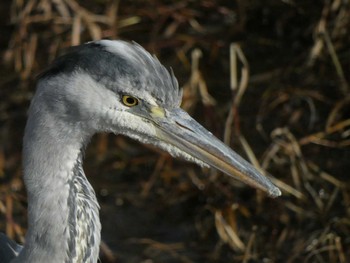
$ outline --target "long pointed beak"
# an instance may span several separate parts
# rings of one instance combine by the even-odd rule
[[[157,132],[161,140],[171,144],[195,158],[200,160],[209,165],[249,185],[266,192],[272,197],[276,197],[281,195],[281,191],[276,186],[272,184],[270,180],[263,175],[255,168],[213,135],[191,117],[184,111],[180,109],[177,109],[167,113],[166,116],[158,117],[152,120],[157,124],[159,130]]]

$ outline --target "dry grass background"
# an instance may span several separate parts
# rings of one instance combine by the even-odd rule
[[[202,170],[195,166],[170,158],[167,154],[124,138],[106,135],[97,135],[88,150],[85,168],[101,202],[101,217],[104,225],[101,262],[336,262],[345,263],[350,261],[350,148],[350,97],[349,93],[350,43],[350,4],[348,0],[311,1],[291,0],[242,1],[186,0],[179,1],[57,0],[4,0],[0,3],[1,21],[0,51],[2,60],[0,83],[0,230],[18,241],[23,242],[26,226],[26,200],[21,167],[21,142],[28,104],[35,88],[35,76],[66,48],[89,40],[103,38],[135,40],[157,55],[162,62],[173,68],[184,90],[183,107],[208,128],[257,166],[271,173],[274,181],[283,191],[283,197],[273,200],[214,171]]]

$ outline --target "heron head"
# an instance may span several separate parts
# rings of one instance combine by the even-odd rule
[[[47,97],[48,104],[52,111],[59,112],[62,118],[92,133],[106,131],[125,135],[145,143],[152,144],[167,151],[173,156],[183,158],[201,165],[214,167],[239,180],[264,191],[274,197],[280,195],[280,190],[255,168],[214,136],[185,112],[180,106],[182,95],[175,77],[153,56],[137,44],[120,41],[101,40],[85,44],[75,48],[69,53],[57,59],[50,68],[41,75],[37,93]]]

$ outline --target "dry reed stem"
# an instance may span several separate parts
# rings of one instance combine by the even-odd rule
[[[178,252],[185,248],[183,243],[175,243],[167,244],[163,243],[147,238],[141,238],[139,239],[133,238],[128,240],[130,242],[128,243],[144,244],[148,245],[150,249],[153,249],[157,251],[163,251],[168,253],[172,255],[173,258],[178,260],[180,260],[176,262],[190,263],[194,263],[190,259],[182,255]]]
[[[100,247],[101,253],[106,257],[109,262],[116,262],[117,258],[109,246],[102,240],[101,239]]]
[[[204,190],[206,185],[205,181],[199,178],[196,173],[193,169],[190,169],[188,172],[188,174],[193,184],[200,190]]]
[[[252,233],[251,233],[246,246],[243,257],[242,262],[243,263],[248,263],[250,259],[254,258],[253,257],[252,252],[253,254],[252,250],[254,243],[255,241],[256,243],[256,233],[257,227],[255,226],[253,226]]]
[[[191,53],[191,73],[190,80],[185,84],[183,88],[184,92],[184,99],[182,103],[182,108],[188,111],[196,104],[197,100],[197,94],[198,94],[204,106],[212,106],[216,103],[214,98],[209,94],[206,83],[199,68],[199,63],[201,56],[202,58],[202,53],[200,49],[196,48]]]
[[[247,60],[242,50],[239,45],[240,44],[235,43],[231,43],[230,48],[230,86],[232,93],[232,102],[228,116],[226,119],[224,133],[224,142],[230,146],[230,142],[232,133],[232,126],[234,123],[236,115],[238,115],[238,109],[242,98],[248,86],[249,78],[249,65]],[[242,65],[240,72],[240,76],[238,76],[238,67],[237,65],[239,61]],[[239,128],[237,124],[236,126],[237,132],[239,132]]]
[[[347,81],[345,77],[344,71],[340,62],[336,51],[328,33],[327,30],[324,30],[324,32],[319,32],[321,33],[323,37],[327,47],[333,63],[337,73],[340,80],[340,88],[342,92],[344,95],[348,95],[349,90],[349,86]]]
[[[326,47],[331,58],[337,74],[340,80],[340,89],[343,94],[347,95],[349,91],[349,85],[346,79],[343,68],[340,62],[339,57],[332,41],[331,37],[337,37],[343,31],[345,23],[349,23],[348,11],[345,5],[343,6],[339,3],[341,2],[337,0],[332,2],[332,4],[325,4],[322,13],[321,17],[317,25],[314,30],[314,33],[316,40],[310,52],[308,63],[309,67],[313,65],[318,57],[320,57],[322,50]],[[337,18],[331,35],[329,34],[327,29],[329,17],[334,13],[337,13]]]
[[[245,245],[239,237],[238,233],[235,230],[225,219],[221,210],[216,210],[215,213],[215,224],[217,231],[222,241],[230,245],[231,248],[236,251],[240,252],[244,251],[246,246]]]
[[[327,173],[324,171],[317,165],[313,162],[309,161],[307,163],[308,167],[313,170],[313,172],[318,174],[322,179],[332,184],[338,188],[342,189],[346,187],[347,186],[346,182],[344,182],[335,178],[335,177],[328,173]]]
[[[332,130],[331,127],[336,122],[338,114],[339,115],[340,115],[340,111],[345,108],[346,105],[350,104],[350,95],[347,95],[345,98],[335,104],[333,108],[329,114],[327,119],[326,126],[326,131],[329,132],[329,130]]]
[[[268,158],[272,158],[272,156],[266,157],[263,162],[264,162],[264,166],[261,166],[254,153],[252,149],[244,137],[245,136],[239,135],[238,138],[243,148],[247,155],[249,160],[257,169],[271,180],[274,184],[285,192],[294,196],[298,198],[298,199],[302,199],[305,197],[304,196],[300,190],[301,189],[296,189],[288,185],[282,181],[275,177],[270,176],[270,175],[265,172],[268,167],[268,165],[266,165],[266,159]],[[272,154],[273,155],[277,154],[276,153],[276,152]]]
[[[159,159],[157,161],[154,170],[149,179],[146,183],[145,182],[142,188],[141,195],[144,198],[148,196],[154,184],[159,176],[160,172],[164,167],[167,158],[165,155],[161,155]]]
[[[75,15],[73,20],[72,31],[71,44],[74,46],[80,44],[81,40],[80,39],[81,26],[82,26],[81,16],[78,14],[76,15]]]
[[[207,85],[199,68],[199,63],[201,56],[202,58],[202,54],[201,50],[196,48],[191,54],[192,62],[191,72],[191,76],[190,81],[193,92],[198,89],[199,93],[201,99],[203,104],[206,106],[212,106],[216,104],[215,100],[209,93],[207,87]]]
[[[13,213],[13,200],[12,196],[8,194],[5,198],[5,202],[6,212],[5,210],[6,216],[6,233],[10,238],[14,238],[14,230]]]
[[[350,119],[346,119],[335,124],[333,126],[327,127],[327,130],[323,132],[319,132],[309,135],[306,136],[298,140],[300,145],[304,145],[312,143],[321,145],[329,147],[341,148],[342,147],[348,147],[350,144],[350,140],[343,140],[339,142],[330,141],[325,139],[325,137],[332,134],[349,128],[350,126]]]
[[[230,46],[230,62],[232,61],[236,61],[232,66],[231,71],[233,75],[233,77],[231,77],[231,90],[235,93],[234,102],[235,107],[238,108],[242,98],[248,86],[249,78],[249,64],[240,46],[236,43],[232,43]],[[237,59],[239,59],[239,62],[243,64],[242,65],[240,75],[240,79],[238,87],[237,85],[237,71],[238,73],[237,65]]]
[[[35,24],[47,24],[51,29],[50,34],[65,35],[68,39],[67,28],[71,32],[70,36],[70,40],[71,45],[76,45],[81,44],[81,34],[87,29],[91,39],[96,40],[101,39],[104,35],[102,28],[106,26],[112,29],[106,32],[112,36],[116,36],[118,29],[136,24],[140,22],[140,18],[135,16],[124,19],[120,19],[117,23],[117,18],[115,13],[117,10],[119,1],[116,0],[111,2],[110,7],[106,12],[106,15],[97,15],[80,6],[75,0],[31,0],[24,2],[18,0],[14,0],[11,9],[11,23],[17,24],[17,28],[12,35],[8,49],[5,57],[8,63],[14,63],[16,72],[21,73],[23,79],[28,79],[34,69],[34,60],[37,43],[39,38],[43,38],[44,36],[30,33]],[[66,47],[68,43],[64,43]]]

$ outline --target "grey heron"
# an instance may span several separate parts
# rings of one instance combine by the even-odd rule
[[[30,106],[23,144],[23,158],[24,180],[28,195],[28,229],[24,246],[19,246],[2,234],[0,238],[0,261],[36,263],[41,262],[97,262],[99,253],[100,233],[99,206],[93,189],[86,178],[82,166],[83,152],[93,134],[100,132],[109,132],[125,135],[147,144],[152,144],[168,152],[175,157],[180,157],[203,166],[211,166],[275,197],[281,194],[280,190],[250,164],[210,133],[180,108],[182,94],[174,74],[170,72],[153,56],[137,44],[122,41],[100,40],[81,45],[59,58],[39,77],[36,91]]]

